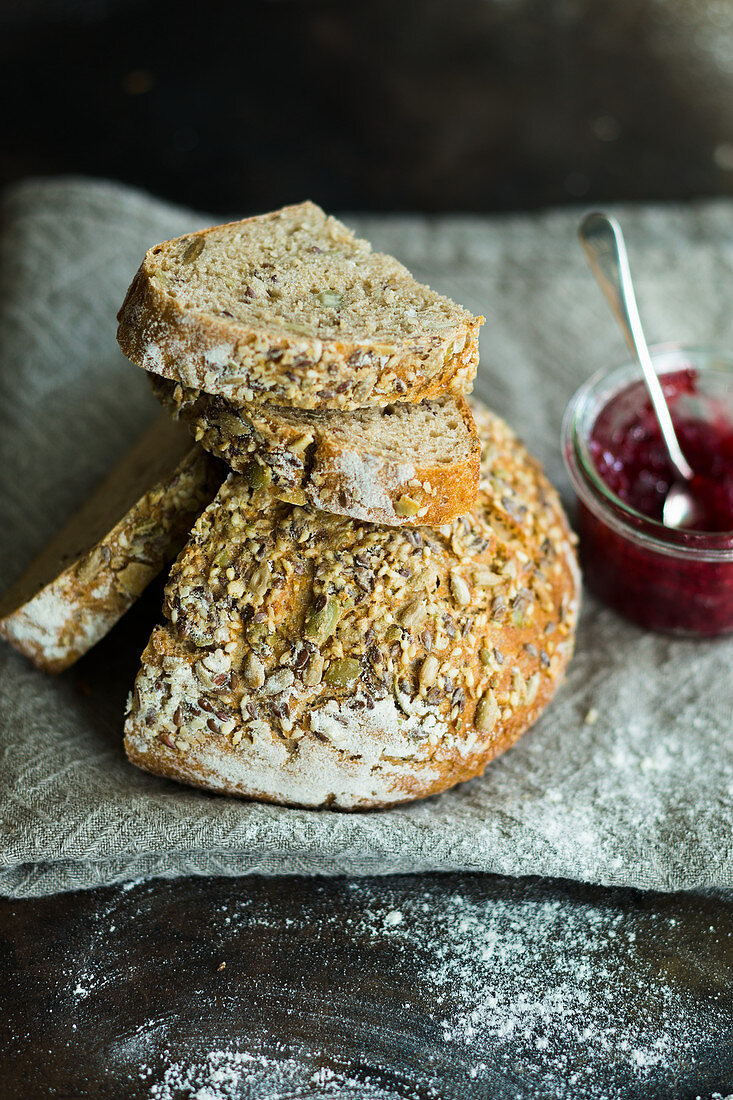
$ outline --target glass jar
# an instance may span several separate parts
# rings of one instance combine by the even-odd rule
[[[595,373],[574,395],[563,418],[562,439],[565,462],[578,499],[578,527],[581,565],[588,588],[611,608],[640,625],[654,631],[692,637],[707,637],[733,632],[733,532],[713,533],[671,529],[639,512],[616,496],[598,474],[589,446],[596,419],[615,397],[639,383],[642,370],[633,362],[616,368]],[[650,349],[658,375],[688,370],[694,371],[696,391],[704,398],[710,398],[733,426],[733,357],[707,349],[667,345]]]

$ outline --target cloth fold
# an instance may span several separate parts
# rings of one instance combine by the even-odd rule
[[[480,870],[509,875],[540,875],[661,890],[727,888],[733,885],[733,674],[733,640],[681,641],[641,632],[586,597],[573,665],[552,706],[520,742],[477,779],[437,797],[387,812],[349,815],[287,809],[212,796],[145,775],[127,763],[121,746],[122,714],[148,632],[161,613],[159,584],[79,665],[53,680],[37,672],[7,646],[0,646],[0,892],[18,898],[155,876],[203,874],[381,874],[438,870]],[[105,182],[65,179],[22,183],[5,194],[0,240],[0,578],[8,586],[157,413],[143,373],[124,361],[115,343],[115,313],[146,247],[218,220],[166,205],[138,192]],[[571,394],[593,369],[625,358],[625,349],[575,240],[576,210],[506,217],[344,216],[349,225],[404,261],[416,276],[486,317],[476,393],[516,428],[562,490],[568,492],[557,441],[562,413]],[[621,208],[647,331],[652,337],[733,348],[733,203],[717,200],[688,206]]]

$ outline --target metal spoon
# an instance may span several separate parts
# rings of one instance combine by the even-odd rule
[[[582,219],[578,233],[591,268],[610,305],[631,350],[641,367],[667,452],[677,477],[668,492],[663,507],[663,524],[672,528],[693,528],[699,509],[689,485],[694,473],[681,451],[664,394],[652,362],[640,321],[623,234],[618,221],[613,217],[601,212],[591,212]]]

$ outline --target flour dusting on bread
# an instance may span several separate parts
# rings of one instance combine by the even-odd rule
[[[475,512],[440,528],[387,528],[277,500],[269,488],[256,489],[232,474],[195,526],[190,542],[174,566],[166,593],[168,624],[155,630],[144,656],[126,727],[127,754],[142,768],[198,786],[285,804],[355,809],[389,805],[432,794],[481,772],[488,761],[516,740],[548,702],[570,658],[579,596],[572,541],[557,495],[511,431],[491,413],[476,410],[484,451],[481,491]]]

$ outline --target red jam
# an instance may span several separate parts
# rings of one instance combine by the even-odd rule
[[[589,442],[589,449],[600,477],[620,499],[643,515],[662,523],[663,504],[675,477],[645,385],[640,382],[622,391],[602,409],[593,426]],[[733,532],[733,424],[717,400],[699,393],[697,370],[690,368],[664,375],[661,380],[681,449],[695,474],[689,488],[699,511],[695,524],[696,530],[711,532]]]
[[[733,632],[733,369],[729,359],[721,366],[711,352],[659,351],[660,366],[654,357],[683,452],[696,474],[693,489],[701,514],[695,530],[673,530],[662,525],[662,506],[674,478],[643,381],[638,381],[638,366],[631,365],[594,378],[575,394],[564,423],[564,449],[567,466],[579,499],[580,558],[587,586],[615,611],[651,630],[693,637],[704,637]]]

